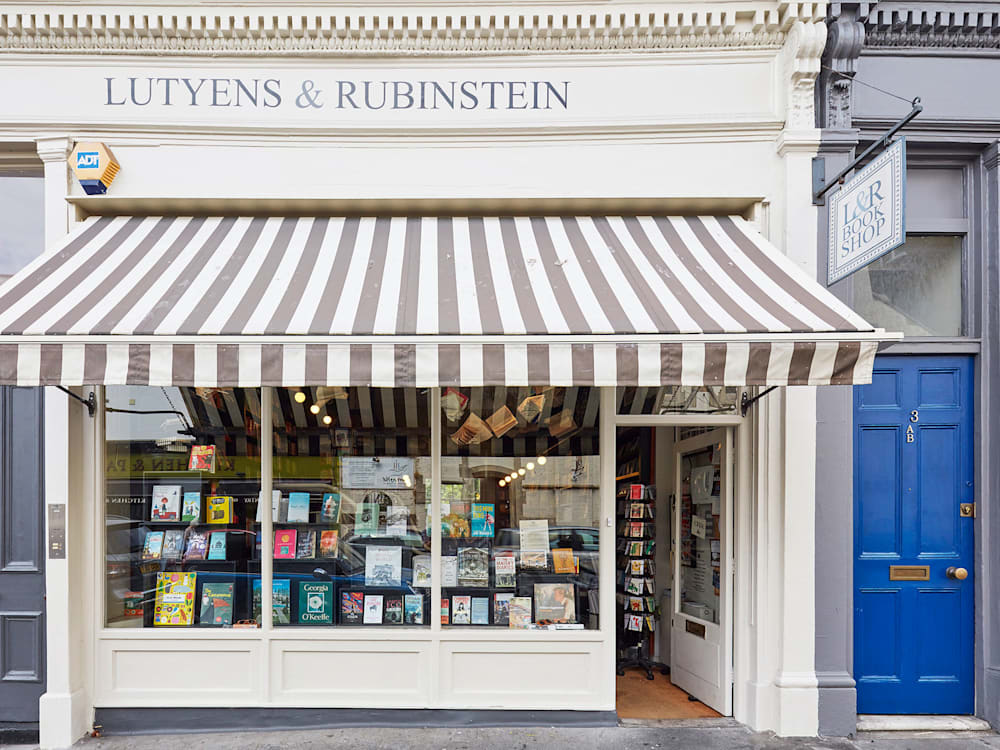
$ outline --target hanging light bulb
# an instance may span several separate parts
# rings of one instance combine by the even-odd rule
[[[294,400],[298,403],[304,403],[306,400],[306,395],[303,391],[299,391],[294,394]]]
[[[325,415],[323,418],[323,423],[326,425],[330,425],[332,422],[332,417],[329,415]]]
[[[521,468],[517,471],[520,476],[524,476],[526,474],[526,470],[525,468]]]
[[[528,462],[525,468],[530,471],[534,470],[535,466],[534,462]]]
[[[505,479],[501,479],[498,483],[499,487],[503,487],[506,485],[506,481]]]
[[[319,414],[320,410],[320,406],[318,404],[314,404],[310,406],[310,412],[315,415]]]
[[[547,461],[547,460],[546,456],[542,455],[537,458],[537,463],[540,465],[544,465]]]

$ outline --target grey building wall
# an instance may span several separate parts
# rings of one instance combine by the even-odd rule
[[[972,353],[977,364],[976,677],[976,713],[1000,727],[1000,582],[995,572],[1000,564],[1000,550],[990,541],[1000,535],[1000,510],[993,508],[1000,489],[1000,462],[995,460],[1000,436],[1000,150],[1000,98],[993,82],[1000,80],[1000,3],[882,1],[830,4],[827,46],[816,92],[817,125],[824,129],[821,150],[829,177],[838,172],[859,151],[910,110],[909,103],[883,93],[889,91],[908,100],[919,95],[925,111],[906,128],[908,166],[915,189],[908,192],[907,231],[931,231],[952,219],[929,220],[940,197],[960,198],[968,217],[963,220],[967,235],[964,277],[964,336],[956,339],[910,340],[882,347],[886,353],[939,354]],[[821,735],[851,735],[856,727],[856,695],[853,678],[853,481],[848,468],[852,463],[852,400],[849,388],[826,388],[818,393],[816,519],[816,666],[820,689],[819,724]],[[820,208],[818,275],[826,281],[826,208]],[[830,287],[838,297],[851,304],[851,278]]]

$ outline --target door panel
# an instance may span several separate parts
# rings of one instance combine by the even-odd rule
[[[974,708],[973,664],[974,610],[974,519],[960,517],[960,503],[973,503],[973,360],[967,357],[878,357],[871,385],[855,387],[854,479],[855,557],[855,669],[859,713],[971,713]],[[908,567],[911,575],[926,566],[927,580],[893,580],[892,566]],[[963,581],[948,576],[948,568],[964,568],[969,574]]]
[[[42,419],[42,388],[2,387],[0,391],[0,722],[36,722],[38,718],[38,699],[45,689],[44,596],[44,568],[41,423]]]
[[[733,473],[732,429],[727,428],[710,431],[676,443],[674,447],[675,467],[673,609],[671,620],[671,681],[688,693],[725,716],[732,715],[732,593],[731,589]],[[695,530],[696,521],[704,522]]]

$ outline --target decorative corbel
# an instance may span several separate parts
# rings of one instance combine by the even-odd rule
[[[784,49],[787,88],[786,111],[786,130],[811,130],[816,127],[814,108],[814,84],[820,69],[821,57],[826,40],[827,33],[826,26],[821,22],[810,22],[796,21],[791,27],[786,38]]]
[[[828,31],[827,43],[822,58],[823,69],[820,75],[817,99],[819,114],[819,127],[846,130],[852,127],[851,102],[853,80],[856,73],[857,61],[865,41],[865,28],[864,23],[875,2],[863,3],[831,3],[827,17]]]

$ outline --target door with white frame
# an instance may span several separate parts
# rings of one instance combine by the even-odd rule
[[[678,441],[674,446],[674,460],[673,589],[671,621],[671,681],[688,693],[725,716],[732,715],[732,632],[733,598],[732,585],[733,429],[728,427],[709,431]]]

